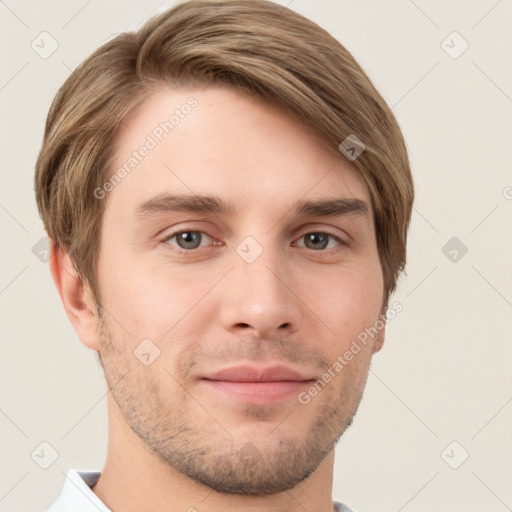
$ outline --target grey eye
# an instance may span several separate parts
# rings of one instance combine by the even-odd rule
[[[177,243],[180,248],[185,249],[195,249],[199,247],[201,243],[202,237],[201,232],[195,231],[187,231],[178,233],[171,238],[176,238]]]
[[[304,235],[305,245],[306,247],[315,250],[324,249],[327,247],[330,238],[333,238],[332,235],[321,233],[311,233]]]

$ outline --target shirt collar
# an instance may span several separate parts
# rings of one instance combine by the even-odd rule
[[[64,512],[70,510],[74,512],[112,512],[99,498],[91,489],[96,483],[101,475],[100,471],[96,471],[69,469],[66,475],[66,479],[60,495],[47,512]]]

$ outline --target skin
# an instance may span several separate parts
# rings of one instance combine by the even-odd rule
[[[300,403],[296,393],[274,402],[253,403],[209,387],[200,376],[241,362],[265,367],[279,362],[317,379],[350,347],[354,338],[383,314],[383,281],[368,190],[344,156],[330,151],[314,132],[275,107],[224,86],[157,91],[129,114],[118,136],[114,169],[122,165],[158,124],[192,95],[199,103],[102,201],[106,201],[98,263],[99,298],[102,309],[97,311],[89,288],[75,276],[68,254],[62,249],[53,247],[52,274],[67,313],[82,343],[100,353],[108,386],[109,441],[105,467],[93,491],[113,510],[134,511],[288,511],[332,512],[332,484],[335,443],[351,423],[363,393],[372,356],[383,346],[384,328],[307,404]],[[161,193],[213,195],[233,204],[237,211],[230,214],[203,212],[158,211],[140,218],[135,213],[139,205]],[[293,208],[300,199],[355,198],[368,202],[370,215],[350,214],[335,216],[296,215]],[[147,367],[133,353],[143,339],[150,339],[161,352]],[[235,250],[250,235],[264,251],[250,264]],[[187,245],[180,244],[175,232],[194,232]],[[306,243],[311,233],[327,233],[339,238],[321,237]]]

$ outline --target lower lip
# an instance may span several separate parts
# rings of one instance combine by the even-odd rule
[[[306,387],[311,385],[311,381],[286,381],[264,382],[244,382],[222,381],[203,379],[201,380],[212,388],[246,400],[267,401],[277,401],[299,393]]]

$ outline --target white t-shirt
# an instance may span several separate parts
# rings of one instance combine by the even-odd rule
[[[100,471],[91,471],[85,470],[69,469],[61,493],[58,498],[46,512],[112,512],[99,498],[92,490],[92,488],[100,478]],[[334,502],[334,512],[353,512],[350,508],[343,504],[338,502]]]

